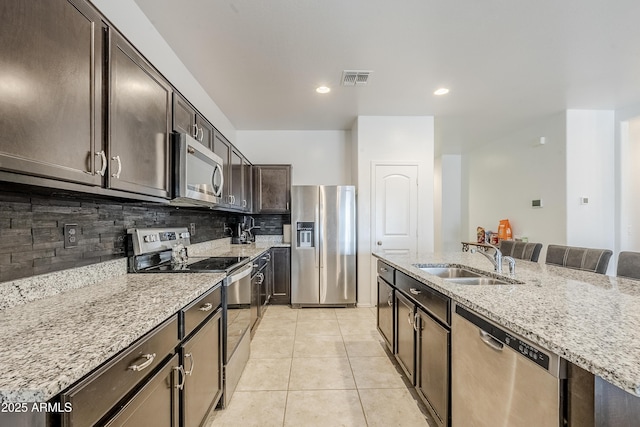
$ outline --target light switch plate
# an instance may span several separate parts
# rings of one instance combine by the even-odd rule
[[[539,208],[543,207],[542,199],[538,199],[536,200],[532,200],[531,205],[532,208]]]
[[[70,248],[77,247],[79,238],[78,225],[76,224],[64,224],[64,248]]]
[[[194,223],[190,223],[189,230],[190,236],[195,236],[196,230],[196,224]]]

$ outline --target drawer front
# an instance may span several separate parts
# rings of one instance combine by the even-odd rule
[[[447,297],[432,289],[428,286],[412,278],[401,272],[397,272],[395,286],[416,301],[428,311],[432,315],[445,324],[450,325],[450,298]]]
[[[147,376],[173,351],[178,343],[178,318],[176,314],[113,359],[70,390],[62,394],[62,403],[68,402],[72,403],[73,411],[64,415],[63,426],[81,426],[92,425],[106,415],[110,409]]]
[[[394,284],[394,273],[395,269],[387,264],[380,260],[378,260],[377,263],[377,272],[380,277],[381,277],[390,284]]]
[[[184,331],[183,338],[189,335],[207,318],[214,313],[221,304],[222,283],[220,283],[201,297],[183,309],[184,317]]]
[[[107,423],[105,427],[136,427],[150,425],[157,427],[179,427],[179,421],[178,376],[177,369],[180,364],[178,355],[174,355],[147,383],[111,420]]]

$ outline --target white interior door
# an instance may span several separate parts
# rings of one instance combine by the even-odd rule
[[[372,222],[375,227],[372,234],[372,251],[378,252],[382,251],[386,254],[416,253],[417,248],[418,188],[418,166],[414,164],[396,165],[374,164],[373,213],[374,217]]]

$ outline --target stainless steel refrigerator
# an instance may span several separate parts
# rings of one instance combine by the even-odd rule
[[[356,210],[354,186],[293,186],[291,196],[292,201],[291,218],[292,229],[291,276],[291,302],[294,307],[311,306],[353,306],[356,302]]]

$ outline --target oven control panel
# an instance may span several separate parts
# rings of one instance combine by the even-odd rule
[[[149,228],[145,229],[131,229],[127,231],[132,237],[133,253],[138,255],[171,249],[178,245],[188,246],[190,243],[190,234],[186,228],[167,228],[163,229],[157,228]]]

